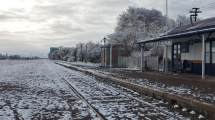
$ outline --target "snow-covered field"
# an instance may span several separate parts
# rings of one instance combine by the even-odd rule
[[[211,91],[210,89],[212,89],[209,87],[205,88],[193,86],[191,87],[189,87],[185,85],[181,85],[173,86],[170,84],[163,84],[160,82],[159,81],[159,75],[157,78],[157,82],[151,81],[147,79],[127,78],[125,78],[123,74],[120,73],[121,71],[132,70],[134,69],[124,68],[112,68],[112,74],[113,76],[117,76],[119,77],[127,80],[133,82],[143,85],[149,86],[154,88],[159,89],[170,92],[175,93],[181,95],[183,95],[195,98],[199,100],[210,102],[214,103],[215,101],[215,91]],[[84,63],[68,62],[64,62],[65,63],[77,66],[91,71],[100,73],[108,75],[110,74],[109,69],[97,67],[99,66],[97,64],[93,64],[87,63],[90,64],[89,66]],[[210,92],[205,92],[205,91],[209,91]],[[60,61],[62,62],[64,61]]]
[[[39,60],[23,61],[14,61],[6,60],[4,61],[0,61],[0,105],[0,120],[7,120],[22,119],[26,120],[37,119],[63,119],[67,120],[74,119],[97,119],[92,111],[87,107],[85,103],[76,96],[61,80],[52,70],[48,68],[46,64],[52,64],[52,62]]]

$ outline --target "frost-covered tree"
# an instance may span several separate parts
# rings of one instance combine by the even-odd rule
[[[67,47],[59,46],[59,50],[57,51],[57,55],[60,60],[63,60],[63,57],[67,55],[69,53],[69,49],[71,48]]]
[[[96,62],[100,62],[101,52],[101,44],[99,43],[94,43],[91,41],[87,43],[80,43],[75,45],[77,46],[73,47],[66,47],[60,46],[58,51],[56,51],[54,52],[60,60],[71,61],[82,61],[82,63],[85,59],[85,61]]]
[[[174,19],[168,18],[168,31],[173,29],[177,27],[178,25],[176,21]]]
[[[183,25],[190,24],[190,18],[184,15],[178,15],[176,21],[178,25]]]
[[[134,51],[136,51],[140,49],[139,45],[137,43],[138,40],[147,39],[151,39],[159,36],[160,34],[165,32],[165,18],[160,11],[159,11],[155,9],[149,9],[141,8],[134,6],[129,6],[128,9],[121,14],[119,16],[117,19],[117,25],[115,29],[115,32],[109,35],[108,34],[108,39],[112,41],[112,42],[116,44],[121,45],[124,47],[126,53],[130,54]]]
[[[133,31],[135,30],[129,30],[133,28],[127,28],[129,29],[125,29],[122,33],[122,31],[119,31],[115,33],[108,35],[108,41],[114,44],[120,45],[124,47],[124,52],[128,53],[129,54],[132,52],[130,51],[134,51],[139,49],[139,45],[137,43],[138,32]]]
[[[77,61],[77,47],[71,47],[69,51],[70,57],[69,55],[70,59],[69,57],[70,61]]]
[[[75,47],[71,47],[67,50],[69,50],[68,54],[63,57],[63,60],[73,62],[77,60],[77,55],[76,57],[77,53],[77,48]]]
[[[95,63],[96,62],[100,62],[101,52],[101,44],[99,43],[93,43],[92,41],[88,41],[90,42],[86,43],[87,47],[86,53],[87,55],[87,59],[91,62]]]
[[[191,24],[190,17],[188,17],[184,15],[178,15],[176,21],[176,22],[178,25],[179,26],[184,25]],[[201,18],[197,18],[196,21],[202,20],[201,19]],[[195,22],[194,18],[192,18],[193,20],[193,24]]]

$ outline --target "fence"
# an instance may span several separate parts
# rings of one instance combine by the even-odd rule
[[[141,67],[141,57],[118,57],[118,65],[119,67],[134,68],[140,69]],[[158,56],[146,56],[145,58],[144,67],[146,62],[146,66],[149,68],[147,69],[154,70],[158,70],[159,64]]]

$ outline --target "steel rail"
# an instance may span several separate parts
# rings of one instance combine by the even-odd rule
[[[47,64],[46,64],[49,68],[53,70],[58,76],[60,76],[63,81],[64,82],[68,85],[71,90],[82,100],[83,100],[86,105],[92,110],[93,110],[93,111],[101,120],[105,120],[106,118],[101,115],[101,113],[97,112],[96,109],[91,106],[84,98],[70,83],[64,78],[66,77],[64,77],[59,73],[57,72],[51,67]]]
[[[100,85],[105,87],[107,89],[112,90],[121,94],[128,97],[129,98],[130,98],[139,102],[154,109],[158,110],[158,111],[163,113],[170,117],[174,117],[172,118],[179,120],[184,120],[184,119],[179,117],[174,114],[172,114],[162,109],[152,105],[153,104],[151,104],[147,102],[145,102],[139,99],[132,96],[133,95],[125,94],[124,92],[111,88],[110,88],[99,83],[96,84],[100,84]],[[89,84],[89,83],[81,81],[84,83],[92,87],[96,87],[94,86]]]

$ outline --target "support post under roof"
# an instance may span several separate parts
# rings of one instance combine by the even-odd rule
[[[141,46],[141,72],[143,72],[144,66],[144,46],[145,45]]]
[[[205,36],[206,35],[202,34],[202,80],[205,80]]]

